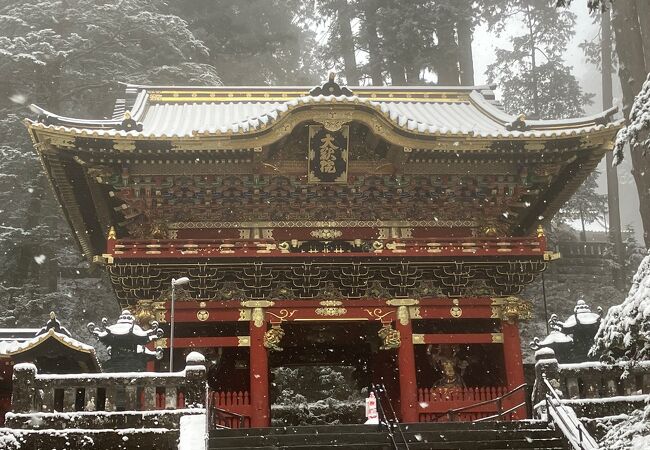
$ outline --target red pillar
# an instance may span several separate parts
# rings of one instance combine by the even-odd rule
[[[263,340],[267,327],[264,321],[259,327],[252,320],[250,323],[250,361],[249,365],[250,379],[250,394],[252,410],[251,427],[270,427],[269,383],[268,353],[263,344]]]
[[[417,383],[416,378],[415,355],[412,334],[411,320],[396,320],[396,329],[400,332],[401,342],[398,352],[398,362],[400,393],[400,400],[401,418],[403,423],[413,423],[418,422],[419,418],[417,407]]]
[[[502,321],[503,347],[506,376],[508,390],[511,390],[525,383],[519,331],[516,322],[510,323],[506,321]],[[503,406],[513,407],[517,404],[522,403],[525,399],[525,391],[522,390],[512,397],[512,404]],[[522,407],[513,414],[513,418],[518,419],[525,418],[525,407]]]

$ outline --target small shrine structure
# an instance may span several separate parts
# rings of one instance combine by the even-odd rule
[[[219,355],[209,374],[215,407],[245,416],[245,425],[268,426],[271,422],[270,369],[288,365],[355,365],[360,385],[384,382],[403,422],[448,420],[448,411],[514,391],[524,383],[518,321],[531,316],[531,304],[518,296],[558,255],[547,250],[543,227],[611,149],[621,122],[613,120],[616,108],[589,117],[566,120],[533,120],[506,114],[495,99],[494,86],[342,87],[333,78],[321,87],[196,87],[127,85],[109,120],[72,119],[37,108],[38,117],[25,123],[83,255],[106,269],[121,308],[129,308],[145,327],[152,319],[169,329],[172,278],[189,277],[189,284],[176,291],[174,367],[182,366],[183,350]],[[512,418],[526,417],[521,389],[509,397]],[[494,415],[493,404],[458,415],[465,420]],[[169,371],[165,359],[149,363],[150,370]]]
[[[33,363],[41,373],[50,374],[94,373],[101,372],[101,367],[93,347],[83,343],[71,337],[67,329],[60,324],[54,312],[51,312],[49,321],[43,328],[0,328],[0,423],[4,423],[4,414],[11,409],[11,395],[13,387],[12,376],[14,365],[21,363]]]

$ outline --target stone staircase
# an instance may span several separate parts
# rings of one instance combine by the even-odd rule
[[[463,450],[548,449],[557,450],[569,448],[560,432],[550,429],[545,422],[533,421],[519,422],[486,422],[476,423],[466,422],[401,424],[402,430],[408,446],[404,444],[400,433],[396,431],[394,436],[397,446],[393,445],[388,432],[372,425],[346,425],[308,426],[213,430],[210,434],[209,449],[285,449],[298,450],[357,449],[362,450],[423,449],[431,450],[454,449]]]

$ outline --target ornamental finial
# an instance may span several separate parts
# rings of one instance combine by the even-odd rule
[[[116,232],[114,227],[112,225],[109,229],[107,237],[108,240],[115,240],[116,238]]]
[[[537,227],[537,237],[540,238],[545,237],[545,233],[543,228],[540,222]]]

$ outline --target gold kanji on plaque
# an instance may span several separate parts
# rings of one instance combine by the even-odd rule
[[[341,126],[339,130],[333,131],[329,130],[321,125],[309,125],[308,183],[347,183],[348,161],[349,125]]]

